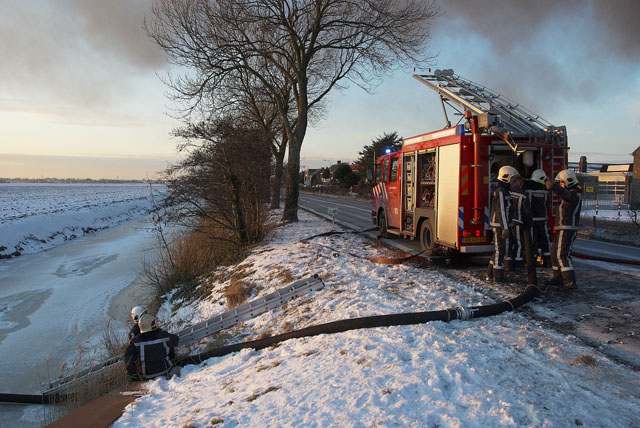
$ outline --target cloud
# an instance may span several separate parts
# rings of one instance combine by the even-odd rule
[[[497,54],[515,54],[526,55],[526,52],[519,52],[519,48],[527,42],[538,38],[541,32],[553,30],[560,35],[579,30],[581,39],[587,42],[580,47],[574,45],[574,49],[588,49],[592,45],[599,54],[594,60],[606,60],[607,54],[612,53],[618,58],[633,63],[640,62],[640,33],[637,27],[637,20],[640,15],[640,2],[633,0],[586,1],[582,0],[533,0],[485,0],[481,3],[474,0],[448,0],[441,2],[440,6],[445,13],[443,24],[446,28],[446,21],[456,18],[462,18],[466,23],[467,32],[478,34],[491,40],[496,49]],[[576,28],[581,22],[586,25],[582,28]],[[553,46],[549,45],[549,50],[553,51]]]
[[[154,77],[153,72],[166,66],[164,54],[146,35],[142,27],[145,14],[150,12],[151,0],[135,0],[83,1],[79,0],[37,1],[5,0],[0,11],[0,58],[0,90],[6,97],[19,98],[41,109],[48,104],[61,105],[68,104],[97,111],[113,106],[136,91],[135,77]]]
[[[595,101],[607,95],[607,89],[620,90],[620,85],[637,71],[640,60],[640,32],[637,28],[637,18],[640,14],[640,2],[633,0],[592,1],[574,0],[510,0],[487,0],[480,2],[472,0],[439,0],[444,15],[434,24],[433,33],[435,39],[458,39],[460,48],[453,54],[441,49],[441,57],[448,59],[457,55],[457,63],[464,64],[460,74],[483,83],[514,99],[521,101],[534,110],[544,107],[544,112],[549,110],[543,103],[569,103],[573,101]],[[446,68],[448,64],[438,64]]]
[[[82,19],[82,33],[89,44],[96,52],[107,53],[131,65],[144,69],[155,69],[166,64],[166,58],[162,52],[147,36],[143,28],[143,20],[151,11],[152,0],[119,0],[99,1],[71,0],[72,9]]]
[[[619,59],[625,60],[633,64],[640,62],[640,32],[638,29],[638,20],[640,17],[640,3],[636,0],[610,0],[606,1],[593,1],[594,13],[594,25],[599,29],[597,39],[602,42],[596,47],[606,51],[612,50]]]

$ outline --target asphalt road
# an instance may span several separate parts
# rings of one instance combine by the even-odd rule
[[[339,199],[331,196],[301,193],[299,201],[302,208],[331,220],[333,215],[328,212],[329,208],[334,208],[339,211],[333,216],[337,224],[352,230],[365,230],[373,227],[371,219],[371,203],[346,199]],[[594,257],[604,257],[619,260],[632,260],[640,263],[640,248],[592,240],[576,239],[573,249],[576,254]],[[411,253],[421,251],[420,244],[416,241],[401,239],[389,240],[388,244],[395,247]],[[373,237],[378,236],[376,231],[368,233]]]
[[[299,204],[301,208],[332,221],[341,226],[351,230],[362,231],[370,229],[374,227],[371,218],[371,202],[366,202],[354,200],[331,197],[331,196],[300,193]],[[402,239],[385,239],[384,242],[388,245],[401,250],[409,254],[416,254],[422,251],[420,245],[417,241]],[[372,230],[363,234],[375,239],[378,235],[378,230]],[[329,209],[337,209],[337,213],[333,214],[329,213]]]

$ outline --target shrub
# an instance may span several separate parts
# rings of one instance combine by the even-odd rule
[[[207,220],[202,220],[192,232],[175,238],[169,243],[163,239],[161,259],[156,264],[144,263],[144,274],[148,283],[156,289],[156,299],[150,306],[151,312],[155,312],[161,303],[161,296],[177,288],[174,299],[182,298],[191,299],[201,297],[197,292],[200,278],[214,270],[219,266],[233,263],[241,259],[244,255],[244,247],[225,239],[225,230],[210,224]]]

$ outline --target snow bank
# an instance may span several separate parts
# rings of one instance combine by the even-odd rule
[[[595,216],[597,220],[620,221],[618,222],[631,223],[633,220],[633,211],[623,209],[619,211],[617,210],[598,210],[596,215],[596,209],[591,209],[585,210],[584,208],[581,212],[581,217],[583,222],[591,219]]]
[[[150,185],[139,184],[0,184],[0,257],[33,253],[48,249],[72,239],[148,214],[152,206]],[[154,186],[152,191],[159,197],[158,192],[164,191],[164,186]]]
[[[182,377],[149,382],[149,394],[130,405],[113,427],[211,427],[267,426],[368,427],[479,427],[634,426],[640,413],[640,374],[613,362],[572,337],[549,330],[520,312],[475,320],[372,329],[290,340],[262,351],[246,350],[183,368]],[[278,229],[275,238],[231,270],[221,271],[200,286],[213,290],[211,298],[192,304],[183,304],[175,313],[165,304],[158,317],[170,321],[177,329],[227,309],[222,295],[232,273],[255,285],[253,298],[265,295],[287,282],[316,273],[323,277],[326,287],[258,317],[228,332],[232,343],[344,318],[391,313],[432,310],[494,302],[488,295],[428,267],[379,265],[345,254],[390,255],[352,234],[318,238],[305,245],[301,238],[328,230],[331,226],[300,211],[301,222]]]

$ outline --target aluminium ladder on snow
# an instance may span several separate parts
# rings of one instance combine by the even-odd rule
[[[122,360],[122,356],[116,356],[101,362],[100,363],[63,378],[61,378],[49,383],[49,388],[44,391],[43,395],[64,394],[68,392],[67,390],[75,386],[79,383],[86,383],[90,380],[107,374],[109,370],[113,369],[114,365]]]
[[[299,280],[268,295],[253,300],[247,303],[198,323],[177,333],[180,339],[179,346],[191,344],[224,329],[253,318],[305,294],[311,291],[317,291],[324,287],[322,280],[317,275]],[[106,375],[113,366],[122,360],[122,356],[116,356],[69,376],[51,382],[48,389],[44,392],[45,395],[62,394],[82,383],[87,383],[91,380]]]
[[[323,288],[323,283],[317,275],[313,275],[315,276],[297,281],[268,295],[259,298],[201,322],[196,324],[177,333],[180,338],[180,346],[192,344],[206,337],[216,333],[222,330],[236,325],[242,322],[253,318],[292,300],[310,291],[315,291]]]
[[[504,130],[515,136],[523,136],[541,138],[547,143],[566,142],[566,127],[562,126],[557,127],[517,103],[486,87],[455,74],[450,68],[446,70],[435,70],[433,74],[420,75],[414,73],[413,77],[433,90],[440,95],[447,126],[451,126],[444,106],[445,102],[455,109],[452,103],[462,109],[459,113],[464,114],[464,110],[469,110],[478,115],[486,114],[498,116]]]

